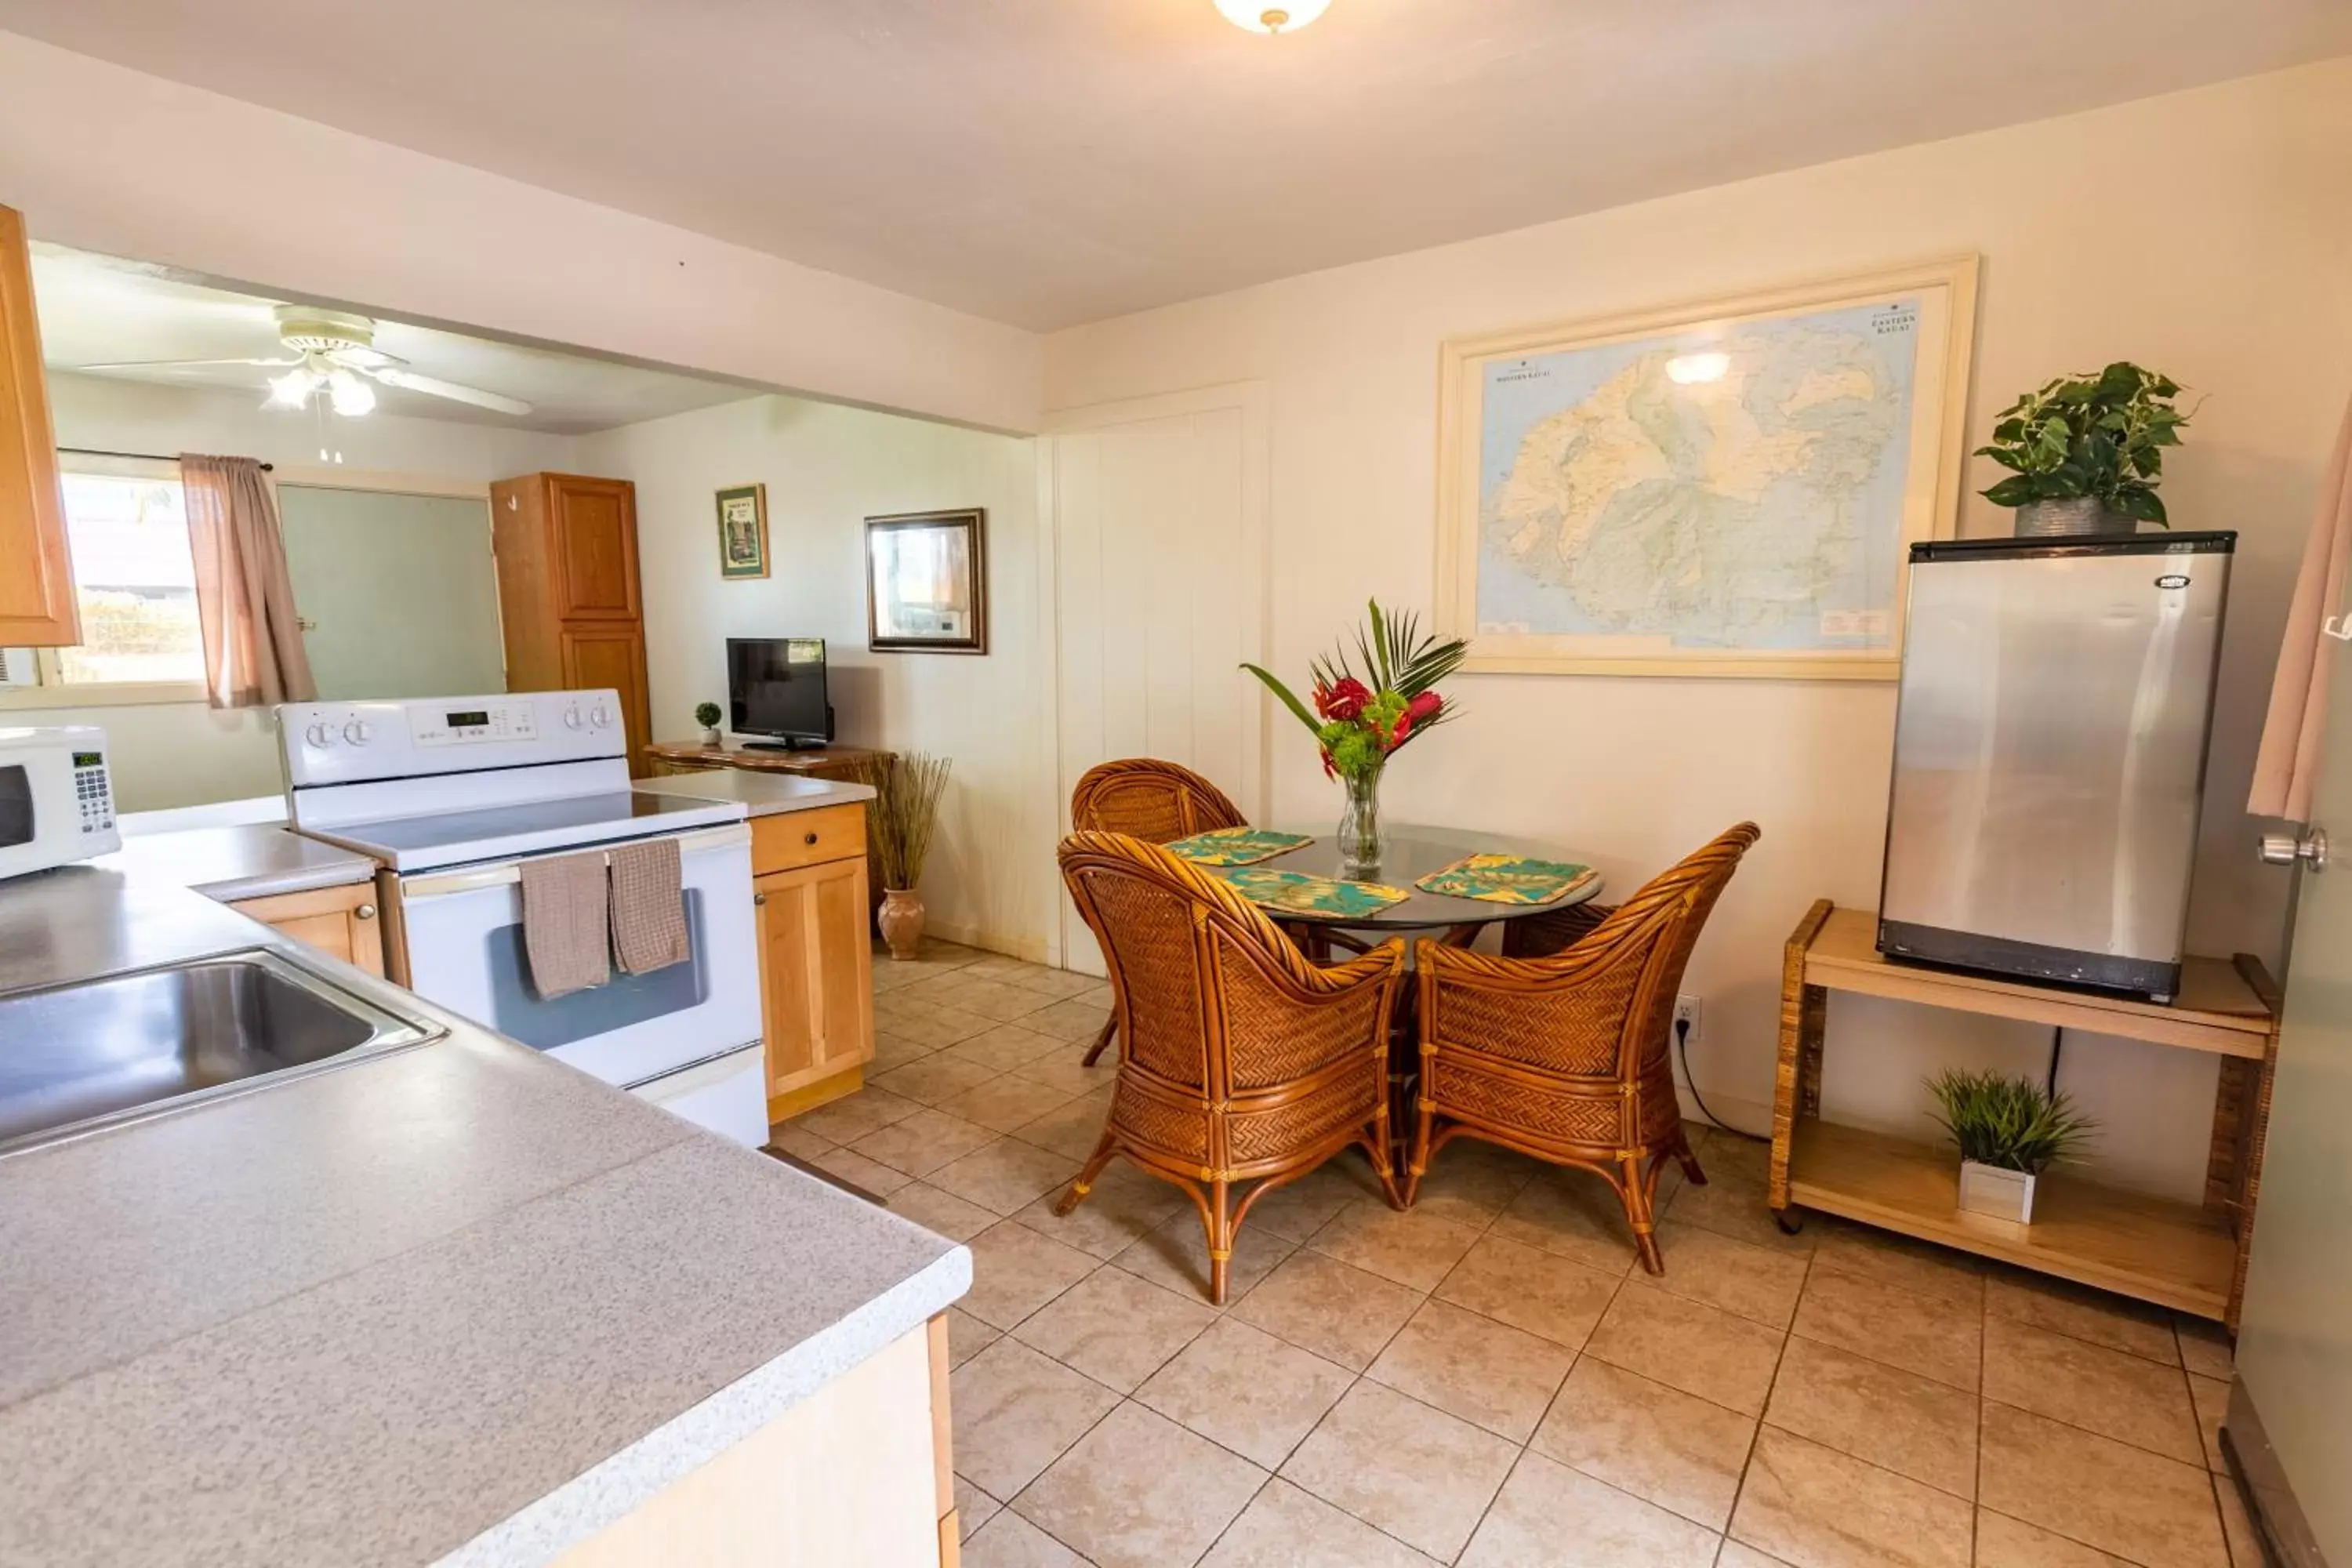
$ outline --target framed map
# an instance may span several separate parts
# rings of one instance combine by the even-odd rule
[[[1437,572],[1439,630],[1471,640],[1470,670],[1891,679],[1898,674],[1908,544],[1955,531],[1978,264],[1974,256],[1733,300],[1450,342],[1443,348]]]

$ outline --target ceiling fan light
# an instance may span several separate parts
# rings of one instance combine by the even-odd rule
[[[1235,26],[1253,32],[1270,35],[1294,32],[1316,21],[1328,7],[1331,0],[1214,0],[1218,11]]]
[[[376,407],[376,396],[372,387],[361,377],[347,369],[338,368],[329,374],[327,382],[334,411],[340,416],[357,417],[370,414]]]
[[[265,401],[265,407],[299,410],[306,406],[320,380],[317,374],[303,364],[268,380],[269,393]]]

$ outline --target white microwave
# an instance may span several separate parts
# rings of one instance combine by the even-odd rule
[[[121,847],[108,770],[104,730],[87,726],[0,728],[0,879],[15,877],[116,850]]]

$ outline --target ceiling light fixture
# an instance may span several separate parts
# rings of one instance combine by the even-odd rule
[[[1328,9],[1331,0],[1214,0],[1218,10],[1231,22],[1244,29],[1262,34],[1274,35],[1297,31],[1318,18]]]
[[[313,393],[323,379],[306,363],[268,380],[270,390],[264,406],[295,410],[299,410],[307,406]]]
[[[334,413],[344,417],[358,417],[371,414],[377,404],[373,388],[348,369],[336,368],[328,374],[327,383]]]

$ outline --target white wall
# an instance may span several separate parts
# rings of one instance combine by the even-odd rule
[[[2165,490],[2182,524],[2241,529],[2191,936],[2200,949],[2277,953],[2284,882],[2253,866],[2242,805],[2290,581],[2352,368],[2352,63],[2343,60],[2045,122],[1852,160],[1326,272],[1054,334],[1046,342],[1046,405],[1058,409],[1228,381],[1263,379],[1270,393],[1273,653],[1292,675],[1360,614],[1365,595],[1425,607],[1432,598],[1436,354],[1448,337],[1658,305],[1971,249],[1986,258],[1969,435],[1980,443],[1993,410],[2051,374],[2129,357],[2174,374],[2203,402]],[[1877,892],[1894,700],[1892,687],[1828,683],[1483,676],[1458,680],[1463,720],[1391,770],[1385,803],[1393,817],[1539,834],[1587,847],[1623,889],[1740,817],[1759,820],[1765,835],[1716,915],[1689,983],[1706,1001],[1697,1080],[1752,1127],[1769,1100],[1780,942],[1815,896],[1867,908]],[[2107,1121],[2110,1173],[2185,1194],[2200,1188],[2214,1064],[2183,1053],[2088,1039],[2070,1044],[2065,1083]],[[1920,1076],[1939,1060],[1980,1058],[2038,1071],[2047,1032],[1986,1029],[1885,1004],[1834,1007],[1826,1089],[1833,1115],[1916,1129]],[[1338,799],[1286,717],[1272,732],[1277,816],[1336,817]],[[2010,515],[1969,495],[1962,531],[2006,532]]]
[[[426,322],[474,327],[1001,428],[1032,429],[1038,403],[1038,339],[1033,334],[667,226],[0,32],[0,203],[24,210],[33,237]]]
[[[274,725],[262,709],[213,710],[200,701],[59,709],[0,710],[0,722],[37,724],[93,723],[107,730],[117,799],[123,810],[141,811],[277,793],[282,787]],[[310,414],[260,410],[257,396],[226,391],[179,388],[94,376],[52,374],[48,387],[60,446],[163,456],[187,451],[251,457],[283,466],[317,466],[317,427]],[[573,438],[487,426],[378,415],[331,423],[334,445],[343,452],[346,468],[481,483],[520,473],[572,466]]]
[[[580,439],[583,468],[635,482],[654,731],[657,739],[689,739],[698,701],[726,701],[725,637],[814,635],[828,639],[829,682],[843,742],[945,753],[955,764],[924,888],[936,931],[1013,952],[1041,956],[1053,866],[1031,848],[1050,841],[1053,784],[1041,769],[1034,453],[1030,440],[785,396],[771,396],[678,415]],[[986,508],[991,644],[985,657],[867,652],[862,520],[870,515],[962,507]],[[720,579],[713,492],[753,482],[767,486],[772,575],[761,581]]]

